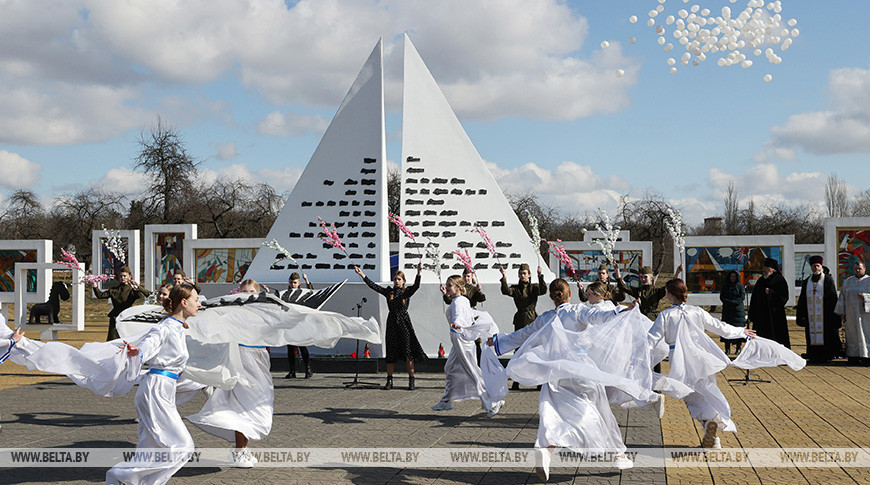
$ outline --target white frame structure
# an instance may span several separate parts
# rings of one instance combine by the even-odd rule
[[[826,266],[830,267],[827,257],[825,244],[795,244],[795,263],[797,263],[797,255],[800,254],[808,254],[806,253],[824,255],[826,263]],[[801,288],[801,286],[796,286],[795,290],[799,295]],[[797,267],[795,267],[795,281],[797,281]]]
[[[641,266],[645,265],[652,266],[653,243],[649,241],[624,241],[615,243],[614,247],[614,251],[640,251],[642,259]],[[562,243],[566,251],[601,251],[600,247],[594,243],[585,241],[581,242],[577,241],[570,241]],[[551,255],[549,259],[549,268],[555,274],[557,278],[560,277],[561,263],[557,257]]]
[[[15,318],[16,326],[21,328],[25,331],[39,331],[41,340],[45,341],[57,339],[59,330],[74,331],[85,331],[85,320],[84,313],[85,307],[84,290],[84,283],[78,283],[84,275],[84,266],[81,262],[76,270],[66,265],[58,263],[16,263],[15,283],[16,287],[15,296]],[[26,297],[27,293],[21,289],[25,283],[26,271],[34,269],[44,273],[45,280],[51,282],[47,276],[55,270],[72,270],[71,292],[72,316],[72,322],[67,324],[27,324],[28,311],[27,303],[33,300]],[[37,303],[43,303],[48,297],[51,284],[44,294],[37,293]]]
[[[596,240],[605,239],[603,231],[593,230],[586,230],[583,235],[583,242],[591,243]],[[630,230],[620,230],[619,233],[617,242],[622,243],[631,241],[630,234]]]
[[[145,272],[142,284],[144,284],[145,288],[153,291],[158,286],[155,281],[154,242],[154,238],[155,234],[166,233],[184,233],[184,244],[191,240],[195,240],[197,235],[197,224],[149,224],[145,225],[144,240],[144,255],[145,261],[144,268]],[[191,265],[186,256],[186,250],[184,246],[182,248],[182,268],[186,274],[191,274]]]
[[[825,220],[824,232],[825,240],[825,259],[827,266],[831,269],[835,284],[839,291],[839,283],[840,263],[839,265],[838,247],[840,243],[837,239],[837,228],[865,228],[870,231],[870,217],[844,217],[842,218],[829,218]],[[870,262],[865,260],[865,265]],[[831,262],[836,262],[832,267]]]
[[[685,241],[685,247],[715,247],[770,246],[782,246],[782,265],[781,272],[791,289],[795,278],[794,257],[795,248],[794,235],[732,235],[730,236],[686,236]],[[688,303],[696,305],[721,305],[718,293],[688,293]],[[684,267],[682,277],[684,281],[688,276],[688,269],[686,265],[685,250],[681,254],[675,244],[673,248],[674,260],[674,272],[680,264]],[[796,295],[791,291],[787,305],[795,305]]]
[[[131,276],[134,281],[141,282],[140,259],[140,230],[117,230],[119,237],[123,238],[127,238],[128,246],[126,266],[131,270]],[[92,274],[97,275],[102,274],[102,248],[101,239],[107,239],[103,230],[92,230]],[[101,283],[100,288],[105,289]]]
[[[37,259],[36,263],[49,263],[52,257],[53,245],[53,241],[49,240],[2,240],[0,243],[0,250],[36,250],[37,254]],[[34,298],[45,298],[48,294],[51,283],[47,277],[49,270],[39,270],[37,278],[37,291]],[[16,301],[16,291],[10,292],[0,292],[0,304],[5,303],[12,303]],[[15,280],[17,283],[17,270],[16,270]],[[23,263],[16,263],[16,268],[18,264],[25,264]]]
[[[190,261],[191,265],[191,271],[187,274],[193,281],[200,285],[206,285],[231,284],[226,282],[214,283],[201,283],[196,280],[196,259],[194,251],[197,249],[249,249],[251,248],[259,250],[264,247],[263,244],[264,240],[260,238],[228,238],[226,239],[194,239],[184,246],[184,262]]]

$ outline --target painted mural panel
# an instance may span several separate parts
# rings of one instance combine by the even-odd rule
[[[154,238],[154,257],[155,279],[159,284],[164,284],[172,280],[175,269],[183,269],[183,245],[186,234],[179,232],[173,232],[171,233],[155,233]]]
[[[567,253],[572,260],[576,271],[575,279],[584,282],[592,282],[596,280],[599,266],[607,263],[601,250],[572,250],[568,249]],[[640,285],[638,276],[643,263],[642,250],[614,250],[613,256],[619,265],[623,278],[627,284],[634,286]],[[566,274],[566,269],[560,263],[559,277],[571,280],[573,276]],[[612,264],[608,266],[612,274]]]
[[[14,292],[15,270],[15,263],[32,262],[37,262],[37,250],[21,249],[2,249],[0,252],[0,292]],[[37,270],[28,270],[27,283],[27,292],[36,292],[37,274]]]
[[[204,248],[195,250],[196,283],[239,283],[243,280],[246,273],[257,252],[257,248]]]
[[[686,247],[686,282],[690,293],[718,293],[727,273],[734,269],[739,273],[742,284],[746,285],[750,291],[761,274],[765,259],[769,257],[775,259],[782,269],[783,261],[783,246],[743,246],[711,247]]]
[[[842,285],[845,279],[854,275],[854,266],[857,261],[861,260],[867,263],[870,256],[870,227],[836,227],[837,254],[837,267],[838,289]]]
[[[117,275],[123,267],[127,266],[127,263],[123,262],[114,255],[106,246],[106,238],[100,237],[100,255],[101,259],[100,266],[102,274],[106,274]],[[124,261],[130,260],[129,247],[129,242],[127,237],[120,237],[124,255]],[[120,283],[115,278],[101,283],[100,285],[101,289],[107,289],[116,287]]]

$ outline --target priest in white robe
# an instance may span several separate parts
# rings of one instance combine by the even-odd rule
[[[803,281],[796,309],[796,324],[805,329],[807,351],[804,357],[814,363],[825,363],[840,355],[842,351],[842,345],[839,335],[841,320],[835,312],[838,301],[835,285],[832,277],[823,271],[823,257],[815,255],[809,259],[812,274]]]
[[[860,260],[854,264],[854,275],[846,279],[842,286],[839,300],[836,307],[835,312],[841,316],[845,328],[846,354],[851,364],[870,364],[870,324],[870,277],[866,273],[865,263]]]

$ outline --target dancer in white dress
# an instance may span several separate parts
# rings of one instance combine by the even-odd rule
[[[471,308],[469,300],[465,296],[465,282],[462,276],[454,275],[448,278],[445,287],[446,295],[453,300],[445,312],[450,326],[452,348],[445,364],[445,391],[439,402],[432,409],[438,411],[453,409],[452,401],[459,401],[473,399],[480,399],[483,409],[487,410],[489,418],[495,416],[504,404],[504,400],[494,400],[488,393],[476,356],[475,338],[470,339],[461,331],[475,324],[475,312]],[[477,315],[489,315],[484,312],[478,312]]]
[[[632,467],[633,463],[624,454],[626,449],[616,420],[612,413],[604,385],[579,377],[568,379],[564,378],[542,384],[539,403],[539,426],[535,446],[538,450],[536,473],[545,481],[549,479],[549,463],[554,447],[565,447],[597,453],[611,452],[618,453],[613,465],[623,470]],[[583,331],[590,325],[602,324],[619,313],[609,298],[609,285],[597,281],[587,287],[586,295],[590,304],[570,305],[571,292],[570,285],[563,279],[556,279],[549,285],[549,295],[557,308],[541,315],[529,325],[513,333],[490,338],[487,343],[495,348],[497,353],[504,352],[520,347],[511,362],[523,362],[519,358],[528,348],[525,344],[540,331],[555,325],[561,330]],[[564,349],[576,354],[573,358],[592,368],[596,367],[584,349]]]
[[[655,348],[663,341],[669,348],[670,373],[660,378],[655,387],[674,398],[683,399],[692,417],[700,421],[705,431],[701,446],[709,448],[721,448],[719,437],[715,435],[718,428],[732,432],[737,430],[731,418],[730,406],[717,385],[716,374],[731,364],[730,360],[703,330],[709,331],[728,339],[755,338],[755,331],[720,321],[698,307],[686,304],[688,290],[686,284],[680,279],[673,279],[666,283],[666,296],[673,306],[661,312],[650,330],[651,345]]]
[[[239,344],[242,377],[244,384],[240,383],[228,390],[216,389],[207,401],[200,412],[186,418],[208,433],[235,443],[235,448],[231,455],[235,466],[243,468],[252,468],[257,461],[247,448],[249,439],[258,440],[269,434],[272,425],[274,394],[274,389],[270,369],[270,356],[265,346]],[[238,293],[259,293],[261,289],[259,283],[249,278],[241,283]]]
[[[195,315],[199,307],[198,294],[192,286],[184,284],[175,286],[164,303],[164,309],[170,314],[140,340],[138,346],[125,344],[127,357],[133,357],[137,364],[149,364],[149,371],[142,379],[135,397],[135,405],[139,416],[137,450],[160,450],[169,452],[170,460],[163,461],[127,462],[120,463],[108,471],[106,477],[106,484],[123,483],[162,484],[167,482],[188,460],[194,449],[194,443],[177,409],[175,400],[177,379],[184,369],[188,356],[184,330],[186,319]]]

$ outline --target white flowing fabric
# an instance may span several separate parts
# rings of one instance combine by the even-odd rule
[[[836,313],[845,317],[844,325],[846,345],[846,353],[848,357],[870,358],[870,315],[868,305],[870,298],[870,276],[866,275],[859,279],[854,276],[849,277],[844,281],[835,311]]]
[[[454,324],[464,328],[458,331],[452,328],[450,335],[452,346],[444,367],[445,377],[445,391],[441,398],[442,402],[480,399],[482,408],[488,411],[492,409],[493,405],[496,401],[488,394],[481,370],[477,363],[474,339],[477,332],[472,332],[470,328],[475,325],[475,319],[468,299],[463,296],[457,296],[446,310],[446,316],[449,324]],[[486,331],[491,333],[492,327],[486,326]]]
[[[747,342],[740,354],[729,365],[744,369],[755,369],[761,367],[773,367],[781,365],[786,365],[795,371],[801,370],[806,364],[806,360],[802,358],[792,351],[776,341],[760,337],[755,337]]]
[[[186,340],[189,356],[184,373],[185,378],[205,386],[210,386],[226,390],[231,389],[238,383],[246,384],[238,345],[233,343],[223,343],[205,344],[195,339],[190,333],[189,329],[185,329]],[[153,315],[166,316],[161,306],[153,305],[139,305],[127,309],[118,316],[116,326],[122,339],[145,332],[154,327],[157,323],[138,321],[137,317],[143,319],[146,314]],[[184,398],[178,397],[179,401]]]
[[[495,402],[502,400],[508,395],[507,376],[506,370],[499,360],[492,347],[484,345],[481,355],[480,365],[485,386],[491,399]]]
[[[601,370],[589,355],[590,346],[608,346],[614,343],[580,337],[595,327],[588,324],[594,319],[597,325],[605,324],[605,314],[613,318],[614,313],[607,305],[587,306],[565,304],[541,315],[532,324],[509,335],[499,335],[494,339],[501,348],[510,349],[514,345],[521,345],[508,364],[507,373],[516,381],[526,385],[542,385],[539,403],[539,425],[535,447],[560,446],[579,450],[624,452],[625,448],[617,422],[610,409],[605,386],[615,386],[636,398],[646,401],[650,400],[652,393],[636,382]],[[564,328],[563,319],[569,321],[572,328],[588,328],[584,331],[574,332]],[[584,320],[581,316],[590,317]]]
[[[659,377],[654,388],[674,398],[683,399],[692,417],[699,420],[714,420],[719,423],[724,431],[736,431],[736,427],[731,419],[730,406],[716,384],[716,374],[732,362],[703,330],[707,330],[726,338],[733,339],[745,337],[744,328],[730,325],[713,318],[710,314],[696,306],[683,304],[674,306],[661,312],[650,330],[650,341],[654,349],[662,340],[670,346],[670,371],[668,375]]]
[[[206,432],[231,442],[235,440],[235,431],[240,431],[246,438],[258,440],[269,434],[272,427],[274,391],[270,369],[270,358],[266,348],[255,348],[241,347],[242,370],[247,384],[238,384],[230,390],[216,389],[199,412],[186,418]]]
[[[326,348],[334,347],[341,338],[359,339],[373,343],[382,343],[377,322],[372,318],[349,317],[338,313],[317,310],[299,305],[289,304],[265,292],[257,294],[240,293],[207,300],[197,315],[188,320],[191,336],[202,343],[241,343],[246,345],[275,347],[284,345],[305,346],[313,345]]]
[[[152,373],[143,376],[136,394],[135,404],[139,417],[137,450],[158,449],[170,452],[172,459],[161,463],[141,463],[121,462],[106,473],[106,483],[164,484],[186,463],[194,447],[194,443],[176,408],[176,379]],[[136,364],[146,363],[153,369],[160,369],[181,375],[188,357],[184,329],[178,320],[167,317],[164,321],[150,330],[138,343],[139,355],[131,360]]]

